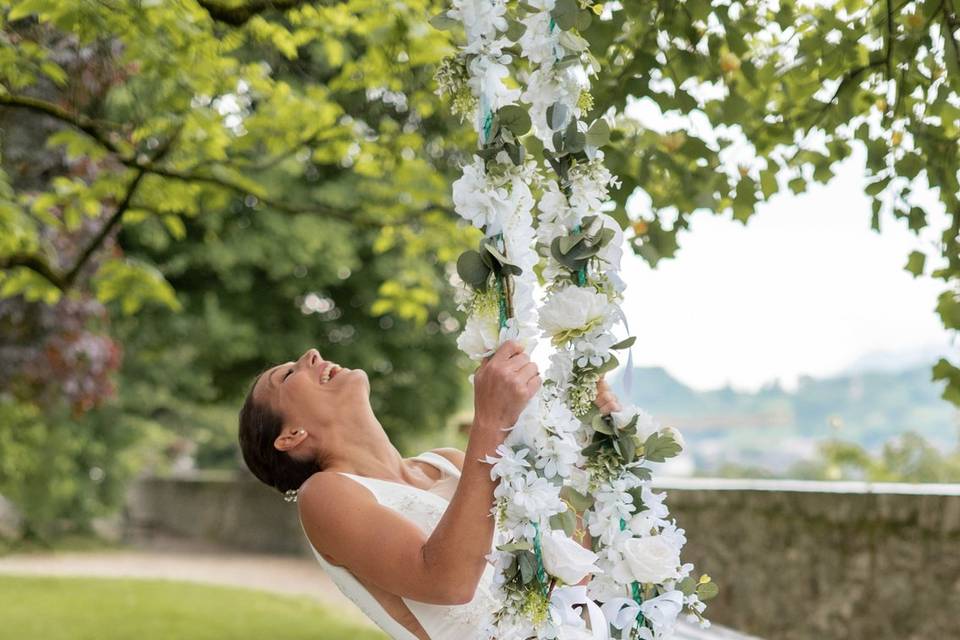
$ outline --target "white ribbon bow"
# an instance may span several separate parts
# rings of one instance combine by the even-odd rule
[[[615,627],[621,630],[630,628],[635,624],[637,617],[640,612],[640,606],[632,598],[618,597],[610,600],[602,605],[602,612],[606,619]]]
[[[578,605],[586,606],[593,640],[610,640],[607,619],[600,608],[586,593],[586,586],[566,586],[553,589],[550,600],[551,610],[555,622],[565,625],[578,626],[583,623],[580,613],[573,608]]]

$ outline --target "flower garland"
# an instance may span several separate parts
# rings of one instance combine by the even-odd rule
[[[535,345],[539,331],[534,307],[535,267],[539,261],[532,215],[535,203],[530,186],[538,188],[538,168],[518,139],[532,128],[526,110],[517,104],[521,91],[504,85],[513,57],[503,50],[514,43],[505,32],[510,29],[504,0],[454,0],[452,9],[432,21],[437,27],[463,26],[467,42],[437,70],[440,93],[451,95],[454,112],[471,119],[478,134],[479,148],[452,188],[456,213],[485,233],[478,250],[469,250],[458,258],[457,271],[463,286],[458,289],[458,304],[468,317],[457,346],[478,362],[508,339],[518,340],[530,352]],[[526,407],[495,456],[487,456],[492,478],[499,479],[494,510],[498,525],[496,547],[487,558],[498,568],[492,587],[495,603],[488,626],[477,631],[485,638],[558,638],[565,633],[564,613],[572,612],[573,603],[586,604],[586,596],[562,585],[573,585],[596,570],[597,555],[577,544],[558,523],[574,521],[573,512],[561,493],[582,448],[574,436],[581,424],[560,402],[546,403],[539,393]],[[590,602],[598,620],[603,618],[598,606]]]
[[[453,0],[453,9],[431,20],[437,28],[463,27],[468,43],[437,71],[440,92],[451,96],[455,113],[473,116],[482,147],[453,189],[457,212],[502,243],[503,252],[467,252],[458,263],[458,271],[471,290],[460,299],[470,316],[458,344],[475,359],[489,353],[508,335],[533,343],[532,268],[539,261],[529,244],[535,241],[547,293],[537,323],[555,348],[541,393],[526,409],[496,458],[490,458],[492,476],[502,479],[497,490],[499,526],[506,540],[491,557],[499,570],[496,584],[500,607],[488,632],[496,638],[607,638],[611,625],[619,638],[652,640],[672,637],[676,618],[685,609],[708,625],[702,615],[706,600],[716,595],[717,587],[706,575],[694,581],[691,564],[681,564],[680,552],[686,540],[657,493],[650,490],[650,464],[677,455],[684,445],[678,431],[660,428],[649,415],[631,405],[610,416],[601,416],[594,406],[598,379],[618,365],[613,351],[630,347],[635,338],[617,339],[612,329],[625,317],[620,307],[625,286],[619,275],[623,238],[619,224],[603,211],[610,189],[621,185],[602,163],[611,128],[605,119],[583,120],[593,106],[589,77],[600,69],[581,33],[596,16],[612,20],[594,0],[532,0],[509,4],[504,0]],[[570,539],[575,523],[574,510],[581,511],[591,537],[592,553]],[[530,224],[534,192],[539,193],[536,232]],[[575,609],[580,605],[589,611],[590,629]],[[505,85],[512,76],[523,79],[522,90]],[[594,576],[586,588],[574,586],[588,574]],[[512,319],[502,308],[513,304]]]

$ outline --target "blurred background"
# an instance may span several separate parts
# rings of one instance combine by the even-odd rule
[[[479,239],[452,211],[449,188],[476,143],[472,132],[435,93],[434,70],[455,49],[456,35],[429,26],[443,2],[198,0],[1,0],[0,19],[0,615],[13,638],[380,638],[338,594],[308,555],[293,507],[250,479],[236,447],[236,413],[255,375],[314,346],[327,359],[368,371],[375,410],[397,447],[409,456],[437,446],[463,447],[472,412],[471,367],[454,345],[463,319],[452,296],[453,262]],[[626,314],[637,343],[612,376],[619,394],[685,434],[686,451],[656,473],[688,538],[687,557],[722,586],[708,616],[731,631],[684,629],[685,637],[952,638],[960,578],[960,428],[957,332],[960,322],[960,214],[957,143],[960,130],[960,9],[947,2],[726,2],[658,0],[650,3],[615,4],[583,33],[603,65],[591,93],[595,112],[616,122],[606,163],[624,181],[609,209],[625,228]]]

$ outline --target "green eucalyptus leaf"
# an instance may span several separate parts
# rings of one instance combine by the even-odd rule
[[[692,577],[688,576],[681,580],[676,584],[676,588],[682,592],[683,594],[688,596],[693,594],[696,588],[697,584],[695,580]]]
[[[601,374],[601,375],[614,370],[619,364],[618,360],[614,355],[610,355],[608,360],[594,370],[596,374]]]
[[[522,106],[516,105],[505,105],[498,112],[500,123],[503,127],[509,130],[517,137],[524,135],[530,130],[532,123],[528,110]]]
[[[588,445],[581,450],[581,453],[586,457],[591,457],[598,453],[604,446],[604,442],[598,441],[599,442],[594,442]]]
[[[575,512],[568,508],[568,509],[550,517],[549,522],[552,529],[562,529],[567,536],[571,536],[575,533],[577,521]]]
[[[560,497],[571,505],[576,512],[582,513],[594,504],[594,499],[592,496],[581,494],[574,489],[568,486],[564,486],[561,490]]]
[[[549,124],[552,130],[558,130],[563,129],[567,121],[569,115],[569,111],[566,105],[561,102],[556,102],[548,108],[546,115]]]
[[[609,125],[605,119],[599,117],[591,126],[588,130],[586,136],[586,144],[599,148],[609,143],[611,131]]]
[[[709,582],[699,584],[696,588],[696,594],[701,601],[706,601],[716,597],[719,593],[719,588],[717,584],[711,581]]]
[[[508,27],[505,33],[506,37],[513,42],[517,42],[523,35],[526,32],[527,28],[525,24],[517,20],[509,19],[508,22]]]
[[[628,464],[633,462],[636,456],[636,445],[635,436],[626,434],[617,439],[624,461]]]
[[[630,347],[634,344],[636,340],[636,336],[631,336],[611,346],[611,350],[619,350],[626,349]]]
[[[520,551],[518,554],[518,561],[520,569],[522,583],[527,584],[536,578],[536,574],[537,564],[535,555],[530,551]]]
[[[580,10],[577,0],[556,0],[555,7],[550,13],[556,23],[557,27],[564,30],[568,30],[575,27],[577,23],[577,15]]]
[[[598,415],[592,422],[592,426],[595,431],[608,435],[614,435],[614,428],[612,424],[602,416]]]
[[[435,28],[441,30],[448,30],[453,29],[461,25],[460,21],[447,16],[446,11],[430,18],[429,23]]]
[[[472,250],[467,250],[458,258],[457,265],[457,270],[458,274],[463,281],[469,285],[476,287],[482,283],[485,282],[491,271],[489,266],[484,263],[479,252]]]

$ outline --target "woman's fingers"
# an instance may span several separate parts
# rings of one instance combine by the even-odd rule
[[[602,415],[606,415],[615,412],[620,411],[621,407],[617,398],[605,378],[601,377],[598,381],[597,386],[598,394],[595,403]]]

